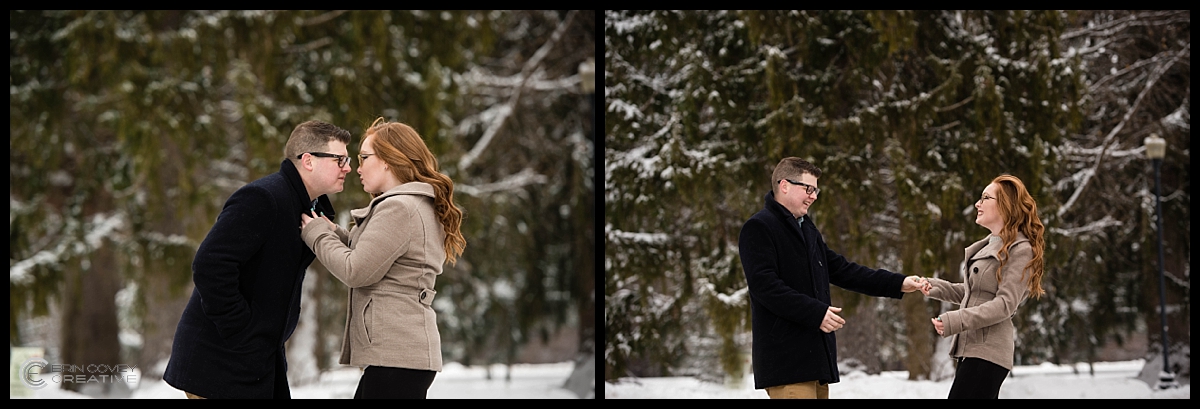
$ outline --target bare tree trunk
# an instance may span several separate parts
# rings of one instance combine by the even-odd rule
[[[120,282],[116,267],[115,246],[106,245],[83,257],[82,266],[69,268],[64,282],[63,301],[64,305],[62,331],[62,389],[74,391],[95,391],[90,385],[101,386],[104,393],[112,392],[114,388],[127,388],[125,383],[102,382],[103,378],[121,374],[106,369],[125,363],[121,361],[115,298]]]
[[[930,334],[931,323],[928,321],[931,315],[927,303],[919,292],[905,294],[900,302],[905,322],[905,332],[908,344],[904,361],[909,374],[908,380],[929,379],[930,374],[934,340]],[[903,242],[902,259],[905,275],[928,275],[921,272],[927,271],[920,264],[921,242],[908,240]],[[911,227],[911,223],[901,221],[902,226]]]

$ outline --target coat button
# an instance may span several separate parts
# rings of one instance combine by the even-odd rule
[[[973,269],[973,273],[977,274],[978,272],[978,267],[974,267]]]
[[[426,292],[422,291],[420,295],[420,299],[423,300],[425,299],[427,294]]]

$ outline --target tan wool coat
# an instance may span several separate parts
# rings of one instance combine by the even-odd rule
[[[944,326],[943,337],[953,337],[950,352],[950,356],[980,358],[1012,370],[1015,345],[1015,329],[1012,319],[1020,305],[1029,296],[1028,283],[1029,277],[1022,277],[1025,266],[1033,257],[1032,247],[1026,237],[1018,232],[1017,238],[1009,248],[1008,259],[1001,274],[1002,279],[998,282],[996,272],[999,267],[999,251],[1003,245],[998,236],[991,240],[986,238],[972,244],[965,249],[965,283],[953,283],[937,278],[928,279],[933,284],[928,297],[959,304],[961,308],[940,314]]]
[[[355,226],[348,232],[320,219],[310,222],[300,234],[323,265],[337,278],[349,287],[349,308],[340,363],[363,367],[368,365],[438,371],[442,369],[440,337],[432,304],[436,277],[441,273],[445,258],[444,242],[445,232],[435,213],[433,187],[427,183],[409,182],[391,189],[372,200],[368,207],[350,211]]]

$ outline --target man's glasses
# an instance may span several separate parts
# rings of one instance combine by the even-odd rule
[[[345,155],[338,155],[329,153],[319,152],[307,152],[307,153],[317,157],[332,158],[336,158],[339,168],[344,166],[349,163],[350,157]],[[301,159],[303,155],[302,153],[301,155],[297,156],[297,159]]]
[[[819,195],[820,188],[800,182],[793,181],[789,179],[782,179],[794,185],[798,185],[806,188],[806,193],[812,195]]]

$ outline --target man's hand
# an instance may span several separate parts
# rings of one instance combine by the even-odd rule
[[[827,333],[830,333],[842,328],[846,321],[835,313],[840,312],[842,308],[829,306],[827,310],[825,317],[820,326],[821,330]]]
[[[902,285],[902,292],[907,293],[920,290],[926,295],[928,295],[928,288],[932,286],[925,278],[914,275],[906,277]]]

